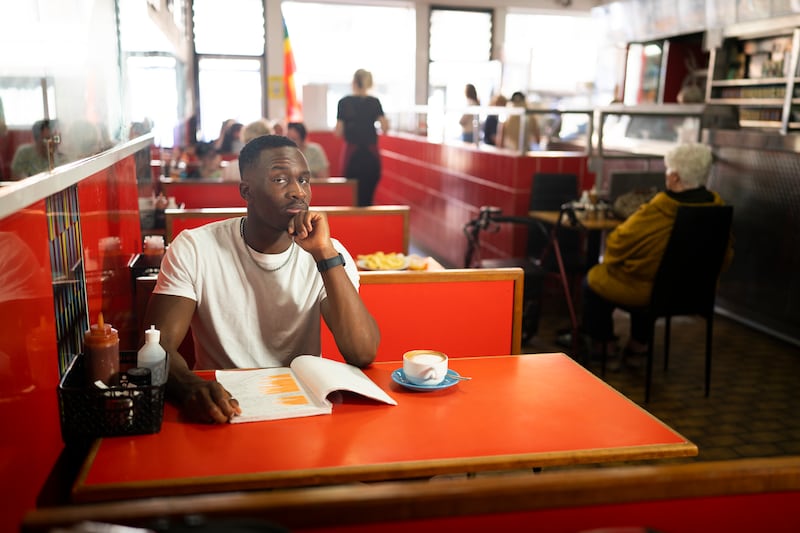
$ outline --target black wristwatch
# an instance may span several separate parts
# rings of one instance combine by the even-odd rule
[[[327,259],[321,260],[317,262],[317,267],[319,272],[322,273],[332,268],[340,265],[344,266],[345,262],[344,258],[340,252],[337,256]]]

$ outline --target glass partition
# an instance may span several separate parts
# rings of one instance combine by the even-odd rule
[[[59,0],[40,0],[36,2],[0,2],[0,19],[6,22],[0,37],[0,169],[0,180],[16,180],[47,169],[51,158],[55,163],[75,160],[97,153],[126,138],[120,103],[120,74],[115,3],[86,0],[63,2]],[[20,154],[28,164],[13,164],[15,153],[24,145],[30,145]],[[50,121],[48,134],[42,139],[41,128],[33,126],[46,119]],[[48,157],[48,143],[58,157]]]
[[[521,141],[519,154],[535,151],[576,151],[592,154],[592,143],[588,141],[593,137],[593,109],[587,108],[574,109],[558,108],[533,108],[525,109],[513,107],[481,106],[455,107],[445,107],[441,105],[420,105],[387,114],[391,125],[391,131],[426,137],[429,141],[439,143],[459,143],[493,150],[498,149],[485,143],[482,137],[483,127],[488,117],[496,116],[501,127],[510,117],[518,116],[521,123],[518,131],[525,132],[529,120],[536,120],[539,127],[540,141],[524,148]],[[453,123],[458,124],[459,118],[466,114],[471,114],[476,118],[473,122],[477,134],[473,143],[463,143],[459,137],[452,135],[449,125]]]

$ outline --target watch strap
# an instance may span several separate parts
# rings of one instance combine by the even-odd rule
[[[341,253],[336,256],[328,259],[324,259],[317,262],[317,267],[319,272],[322,273],[332,268],[340,265],[345,266],[345,260]]]

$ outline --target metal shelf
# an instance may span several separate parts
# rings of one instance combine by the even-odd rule
[[[772,107],[782,107],[784,103],[784,98],[735,98],[710,98],[709,103],[745,106]]]
[[[774,129],[781,128],[782,124],[781,121],[768,121],[752,120],[748,120],[740,119],[740,126],[745,127],[765,128],[769,128]]]
[[[751,86],[774,85],[785,85],[787,81],[787,78],[780,77],[780,78],[740,79],[712,80],[711,85],[714,87],[730,87]]]

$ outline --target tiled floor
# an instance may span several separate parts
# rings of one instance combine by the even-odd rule
[[[606,373],[607,382],[696,444],[700,450],[697,457],[678,461],[702,461],[800,454],[800,348],[754,330],[717,314],[714,321],[711,388],[709,398],[704,397],[705,321],[698,317],[673,317],[669,365],[667,373],[663,369],[663,320],[657,323],[652,387],[650,403],[644,404],[644,368],[623,367]],[[555,343],[557,329],[568,327],[568,315],[561,296],[556,290],[547,292],[538,336],[522,348],[524,352],[570,351]],[[615,330],[622,345],[628,336],[628,315],[619,311],[615,316]],[[592,363],[589,368],[599,375],[600,363]]]

